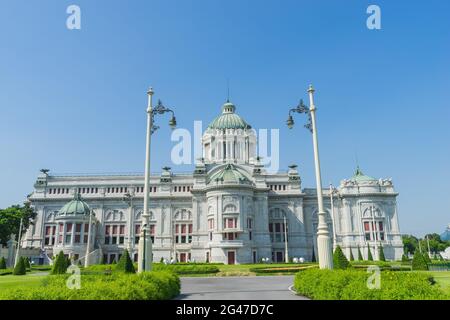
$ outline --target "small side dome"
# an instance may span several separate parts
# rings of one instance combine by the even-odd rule
[[[222,169],[212,175],[209,180],[208,184],[222,183],[225,184],[251,184],[250,180],[242,173],[240,171],[237,167],[232,164],[228,164]]]
[[[89,216],[91,210],[87,204],[87,203],[82,200],[80,194],[76,193],[74,199],[69,202],[62,207],[59,211],[57,215],[58,216],[78,216],[82,215],[85,216]]]
[[[359,167],[358,165],[354,175],[353,176],[350,180],[352,181],[359,182],[376,181],[378,180],[374,178],[366,175],[363,173]]]

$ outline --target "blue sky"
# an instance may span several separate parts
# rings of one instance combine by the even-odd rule
[[[228,78],[230,82],[231,100],[237,105],[237,112],[255,128],[280,128],[280,154],[281,170],[291,163],[298,163],[304,187],[314,187],[313,155],[310,134],[299,125],[290,132],[284,125],[289,107],[295,106],[300,98],[307,100],[306,88],[310,82],[315,85],[323,179],[324,185],[352,176],[357,158],[364,173],[377,177],[392,177],[397,190],[402,233],[441,232],[450,221],[449,171],[450,155],[449,112],[450,90],[450,3],[446,1],[240,1],[236,0],[146,1],[39,1],[0,0],[0,165],[2,169],[0,189],[0,208],[22,201],[33,189],[33,184],[40,168],[50,168],[54,173],[143,172],[144,159],[146,90],[150,84],[155,88],[155,98],[174,108],[180,126],[192,130],[194,120],[203,120],[204,127],[218,114],[226,96]],[[156,171],[170,162],[171,143],[167,117],[157,119],[163,128],[154,136],[152,150],[152,168]],[[366,29],[366,8],[371,4],[379,4],[382,14],[382,30]],[[66,8],[71,4],[79,5],[82,13],[81,30],[68,30]],[[172,166],[175,171],[190,171],[190,166]]]

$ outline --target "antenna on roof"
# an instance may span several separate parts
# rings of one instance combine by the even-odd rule
[[[230,101],[230,91],[229,78],[227,78],[227,103],[231,102]]]

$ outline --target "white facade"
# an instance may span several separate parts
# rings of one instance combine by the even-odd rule
[[[295,165],[290,167],[287,173],[270,174],[266,172],[256,156],[256,137],[252,129],[236,114],[234,105],[227,103],[223,106],[222,115],[212,122],[202,137],[203,157],[197,164],[192,174],[173,174],[168,167],[159,175],[151,176],[150,200],[151,226],[153,241],[153,261],[175,257],[180,261],[191,260],[230,263],[253,263],[265,258],[280,262],[285,261],[284,216],[287,222],[288,254],[290,258],[303,257],[307,262],[317,255],[316,235],[317,229],[317,198],[315,189],[302,189],[300,176]],[[34,191],[29,198],[38,214],[35,222],[26,233],[23,247],[42,248],[49,254],[56,254],[61,250],[75,258],[82,258],[86,252],[85,231],[86,218],[58,217],[58,211],[78,193],[95,213],[96,220],[93,234],[91,263],[95,263],[104,256],[106,263],[118,258],[124,249],[128,249],[136,260],[143,203],[144,176],[137,175],[56,176],[45,173],[38,176]],[[334,217],[331,213],[330,191],[324,189],[324,198],[330,233],[347,256],[358,257],[358,246],[366,259],[368,245],[376,258],[375,248],[382,245],[387,259],[400,259],[403,252],[403,247],[400,234],[396,201],[397,194],[390,179],[378,180],[365,176],[359,169],[352,178],[342,181],[333,197]],[[123,201],[126,193],[132,194],[131,201]]]

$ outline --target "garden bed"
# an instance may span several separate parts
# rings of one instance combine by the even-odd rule
[[[44,278],[41,286],[30,288],[25,287],[5,290],[0,291],[0,300],[165,300],[173,298],[179,294],[180,290],[180,281],[178,276],[173,273],[161,271],[162,272],[147,272],[139,274],[128,274],[118,273],[110,275],[81,275],[81,289],[69,289],[66,284],[70,275],[51,275]]]
[[[376,282],[371,281],[374,274],[358,270],[324,270],[312,269],[299,272],[295,278],[294,287],[297,293],[313,299],[324,300],[410,300],[441,299],[448,299],[449,297],[435,282],[433,278],[430,274],[417,272],[397,272],[385,271],[381,272],[380,284],[379,289],[376,288],[370,289],[368,285],[368,279],[370,284],[376,284]]]

